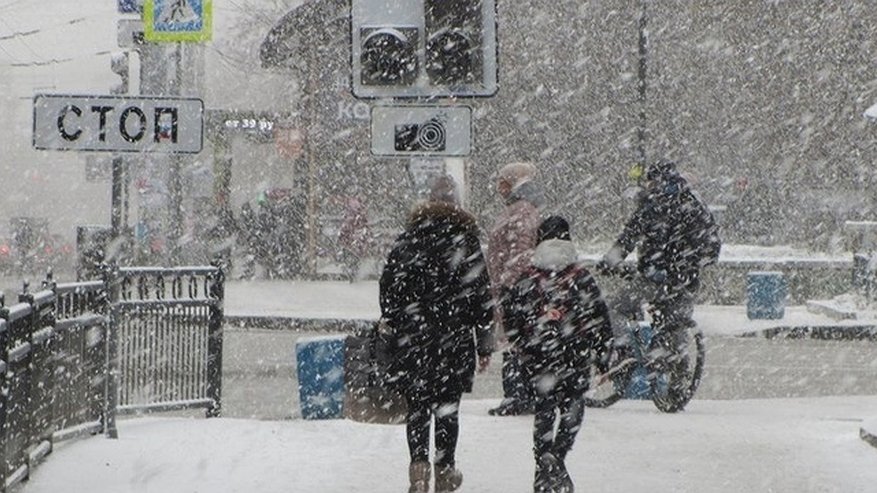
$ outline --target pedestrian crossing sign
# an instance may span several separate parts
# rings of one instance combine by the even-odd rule
[[[143,13],[145,29],[144,33],[147,41],[156,42],[199,42],[211,40],[212,31],[212,0],[145,0]]]

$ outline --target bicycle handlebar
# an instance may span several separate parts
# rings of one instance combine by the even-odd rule
[[[596,271],[601,275],[618,277],[624,280],[632,280],[637,277],[639,273],[635,266],[627,264],[621,264],[611,267],[602,262],[598,262],[596,266]]]

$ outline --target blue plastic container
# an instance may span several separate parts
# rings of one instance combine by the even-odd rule
[[[749,272],[747,276],[747,315],[749,319],[783,319],[787,292],[787,284],[782,272],[772,271],[762,271],[760,272]]]
[[[344,375],[345,342],[346,336],[307,337],[297,340],[296,348],[297,370],[299,386],[300,406],[302,417],[306,419],[337,419],[343,417],[343,405],[345,389]]]
[[[648,323],[640,322],[637,327],[633,327],[629,335],[631,339],[637,341],[634,346],[636,361],[630,382],[625,390],[624,399],[651,399],[651,391],[647,375],[647,371],[644,365],[646,353],[653,336],[653,332],[651,327]]]

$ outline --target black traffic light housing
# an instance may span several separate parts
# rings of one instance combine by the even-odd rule
[[[453,85],[470,84],[480,79],[483,72],[481,50],[482,46],[482,0],[424,0],[426,43],[425,57],[426,61],[426,71],[432,84],[437,85]]]
[[[354,95],[363,98],[397,98],[491,96],[497,91],[497,57],[495,0],[351,0],[352,78]]]

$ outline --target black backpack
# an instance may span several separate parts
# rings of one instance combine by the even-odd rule
[[[529,347],[524,347],[525,351],[535,356],[553,359],[557,358],[559,354],[553,344],[574,339],[575,335],[564,334],[564,321],[576,311],[580,311],[579,289],[576,282],[582,271],[582,267],[576,266],[561,274],[552,276],[545,272],[531,267],[528,276],[534,284],[530,293],[530,302],[528,307],[531,311],[532,321],[527,336]],[[580,312],[575,318],[581,319]]]

